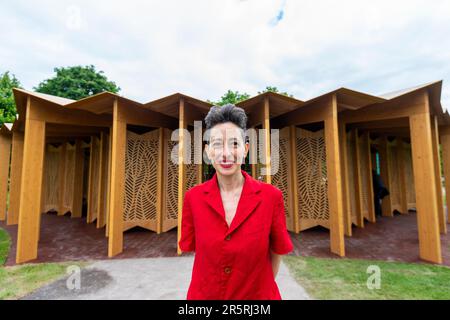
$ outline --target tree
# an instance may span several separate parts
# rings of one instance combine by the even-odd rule
[[[220,99],[218,102],[215,102],[207,101],[215,105],[222,106],[226,104],[236,104],[240,102],[250,98],[250,95],[246,93],[241,93],[237,91],[228,90]]]
[[[49,94],[70,99],[77,100],[93,95],[106,91],[117,93],[121,90],[114,82],[108,80],[102,71],[96,71],[94,65],[90,66],[76,66],[64,68],[55,68],[56,76],[50,79],[45,80],[38,85],[34,90],[41,93]]]
[[[258,92],[258,94],[261,94],[267,92],[272,92],[287,96],[293,98],[293,95],[291,95],[286,92],[279,92],[278,88],[276,87],[267,86],[262,92]]]
[[[14,75],[10,75],[9,71],[8,71],[0,75],[0,125],[4,123],[11,123],[15,121],[17,112],[16,109],[15,102],[13,94],[13,88],[21,88],[21,84]]]

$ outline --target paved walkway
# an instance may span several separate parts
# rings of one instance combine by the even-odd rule
[[[41,288],[27,296],[23,299],[36,300],[45,299],[49,300],[68,299],[94,299],[101,300],[112,299],[125,300],[130,299],[149,300],[185,300],[193,264],[193,256],[169,258],[126,259],[120,260],[104,260],[96,262],[81,270],[80,290],[68,290],[66,277]],[[282,261],[277,279],[281,295],[284,300],[299,300],[310,299],[305,291],[294,279]]]

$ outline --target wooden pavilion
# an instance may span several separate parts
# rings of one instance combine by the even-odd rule
[[[116,256],[123,251],[123,232],[138,226],[159,233],[166,232],[176,227],[180,238],[181,210],[185,191],[204,180],[202,165],[189,162],[183,157],[189,150],[192,156],[201,156],[203,145],[196,145],[185,136],[194,131],[194,121],[202,121],[212,104],[179,93],[144,104],[107,92],[76,101],[15,88],[14,94],[18,112],[17,121],[0,127],[0,219],[11,225],[18,224],[17,264],[37,259],[41,215],[53,210],[62,216],[70,212],[71,218],[81,218],[84,198],[87,223],[95,223],[97,228],[104,228],[108,243],[108,257]],[[274,173],[261,178],[281,189],[284,195],[288,231],[296,233],[319,225],[330,230],[330,251],[340,256],[345,256],[345,236],[352,236],[352,225],[363,229],[365,224],[376,222],[372,181],[372,170],[378,171],[391,194],[382,201],[383,216],[393,216],[395,211],[405,214],[411,209],[417,209],[420,259],[442,264],[440,233],[446,233],[448,220],[444,204],[441,169],[444,177],[450,177],[450,115],[441,108],[441,81],[381,96],[375,96],[344,88],[304,101],[274,93],[264,93],[237,104],[249,114],[249,128],[266,129],[260,138],[264,142],[251,150],[260,153],[264,161],[250,167],[253,177],[260,177],[262,167]],[[270,142],[273,129],[279,129],[278,157],[273,156]],[[179,165],[170,161],[175,147]],[[450,178],[445,180],[445,192],[450,195]],[[442,147],[443,169],[440,160]]]

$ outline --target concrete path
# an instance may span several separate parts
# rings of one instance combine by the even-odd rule
[[[165,258],[131,259],[97,261],[81,270],[80,283],[79,289],[68,289],[68,284],[72,287],[76,286],[76,277],[72,276],[63,278],[41,288],[23,298],[32,300],[47,299],[51,300],[58,299],[95,299],[99,300],[114,299],[124,300],[129,299],[146,300],[181,300],[185,299],[189,284],[194,256]],[[282,261],[277,279],[277,281],[283,300],[299,300],[310,299],[303,288],[294,280],[285,264]]]

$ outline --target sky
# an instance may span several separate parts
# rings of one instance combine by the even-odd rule
[[[256,95],[267,86],[275,86],[301,100],[306,100],[341,87],[345,87],[377,95],[444,79],[442,102],[444,108],[450,108],[450,27],[450,0],[423,1],[419,0],[373,1],[339,0],[256,0],[124,1],[106,1],[0,0],[0,73],[8,71],[16,75],[25,89],[31,90],[42,81],[54,75],[53,68],[77,65],[93,65],[121,87],[120,94],[140,102],[148,102],[178,92],[204,100],[217,101],[229,89]]]

